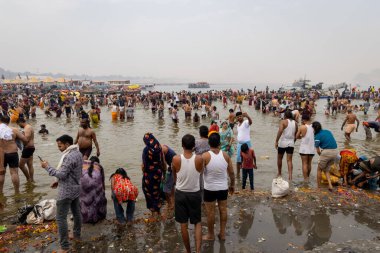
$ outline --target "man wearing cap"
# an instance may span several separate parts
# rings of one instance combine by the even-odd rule
[[[250,127],[252,123],[252,119],[250,117],[247,113],[238,112],[236,113],[237,125],[237,155],[236,161],[237,173],[236,172],[238,178],[240,175],[241,161],[241,157],[240,153],[241,149],[241,146],[246,143],[248,147],[252,147],[251,141],[250,138]],[[243,119],[246,118],[245,120]]]

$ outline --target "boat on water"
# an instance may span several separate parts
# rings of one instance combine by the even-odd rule
[[[196,88],[194,89],[201,88],[210,88],[210,87],[209,83],[205,82],[198,82],[196,83],[190,83],[188,86],[188,88]]]
[[[152,90],[155,86],[155,84],[143,84],[145,85],[141,85],[141,90]]]

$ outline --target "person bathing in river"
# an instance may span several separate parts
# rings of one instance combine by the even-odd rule
[[[26,123],[25,119],[24,118],[20,118],[17,120],[17,124],[24,130],[24,134],[27,140],[24,144],[20,161],[20,168],[21,170],[27,178],[28,181],[33,182],[34,182],[34,174],[33,159],[33,155],[35,150],[34,141],[34,130],[32,126]]]
[[[94,142],[95,146],[97,150],[97,156],[100,156],[100,151],[95,132],[89,127],[89,120],[87,119],[81,119],[80,128],[79,128],[75,142],[76,145],[77,143],[79,147],[79,151],[83,154],[83,159],[86,160],[90,157],[92,150],[92,143]]]
[[[27,139],[18,129],[9,127],[10,119],[7,115],[3,115],[0,120],[1,124],[1,142],[0,140],[1,148],[4,153],[0,155],[2,155],[3,164],[1,165],[2,169],[0,171],[0,196],[3,192],[3,188],[5,179],[6,168],[8,165],[10,169],[11,179],[14,187],[15,193],[19,193],[19,186],[20,182],[18,173],[19,163],[18,150],[16,142],[16,139],[19,139],[26,143]],[[29,178],[27,170],[26,173],[27,180]]]
[[[49,134],[49,131],[47,129],[45,124],[43,124],[40,126],[41,128],[38,133],[41,134],[46,135],[44,134]]]
[[[345,132],[345,136],[348,141],[352,140],[351,139],[351,134],[356,128],[356,132],[358,131],[359,123],[359,121],[354,113],[352,113],[352,109],[351,108],[347,110],[347,115],[343,123],[342,124],[341,128],[342,132],[343,130],[344,125],[346,125]],[[355,125],[355,120],[357,123],[356,127]]]

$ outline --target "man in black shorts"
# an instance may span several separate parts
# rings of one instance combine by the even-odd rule
[[[7,165],[10,169],[11,179],[14,187],[15,193],[19,193],[19,178],[18,171],[19,163],[18,148],[16,142],[16,137],[24,142],[28,139],[16,128],[8,128],[8,132],[10,129],[12,132],[12,138],[7,140],[0,139],[0,144],[2,148],[4,153],[4,157],[3,166],[0,170],[0,193],[3,193],[3,189],[5,178],[5,176]],[[1,117],[0,121],[6,125],[8,125],[11,119],[6,115]]]
[[[296,134],[298,129],[298,126],[294,119],[291,111],[287,110],[284,115],[285,119],[281,120],[275,143],[275,147],[278,151],[277,163],[278,169],[278,177],[282,175],[282,163],[283,157],[286,151],[287,156],[288,176],[289,181],[292,181],[292,173],[293,169],[292,158],[294,150],[294,146],[296,138]]]
[[[183,241],[187,252],[191,253],[188,229],[188,225],[189,219],[191,224],[194,224],[195,235],[196,253],[200,252],[201,248],[202,233],[201,222],[201,204],[200,179],[200,174],[203,170],[203,160],[201,155],[196,155],[192,152],[195,146],[195,137],[187,133],[182,139],[183,154],[174,156],[172,162],[172,169],[174,173],[174,181],[176,185],[175,196],[175,220],[181,224],[181,232]]]
[[[207,216],[208,233],[201,239],[211,241],[215,240],[214,226],[215,220],[215,203],[217,200],[220,219],[220,231],[218,235],[219,239],[223,241],[225,240],[225,234],[227,219],[227,201],[228,191],[231,195],[234,193],[235,179],[232,162],[228,154],[220,149],[220,137],[219,133],[214,133],[209,136],[208,140],[210,147],[210,151],[203,153],[202,156],[205,165],[204,180],[204,199]],[[228,187],[228,175],[230,179],[230,184]]]
[[[20,161],[20,168],[21,170],[24,174],[29,182],[34,182],[34,174],[33,159],[33,155],[35,150],[34,141],[34,131],[33,127],[29,124],[26,123],[25,119],[21,118],[17,119],[17,123],[24,131],[24,136],[25,136],[27,140],[24,144]]]

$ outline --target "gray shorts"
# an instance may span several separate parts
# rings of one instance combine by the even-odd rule
[[[333,165],[338,154],[338,153],[337,149],[324,149],[321,154],[319,158],[319,167],[324,171],[330,171],[330,166]]]

